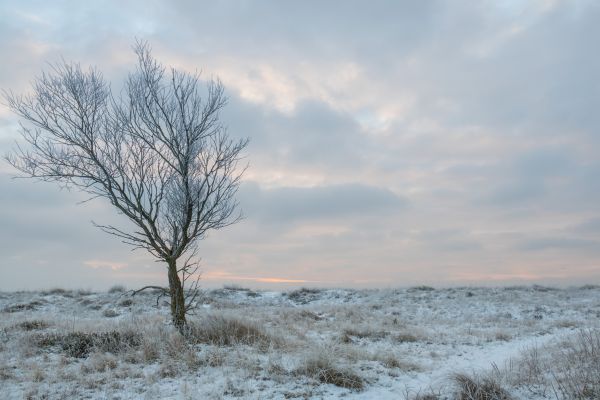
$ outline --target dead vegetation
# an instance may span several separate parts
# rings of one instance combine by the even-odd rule
[[[542,395],[551,395],[558,399],[567,399],[588,400],[600,398],[600,330],[596,329],[581,330],[575,334],[556,343],[541,347],[534,347],[527,350],[514,364],[507,372],[509,381],[517,387],[524,387],[530,392]]]
[[[108,293],[123,293],[127,290],[126,289],[123,285],[115,285],[110,288],[109,287]]]
[[[422,285],[418,286],[415,286],[408,289],[408,291],[413,292],[426,292],[435,291],[435,288],[430,286]]]
[[[115,353],[115,354],[124,352],[129,349],[139,347],[141,343],[141,336],[133,332],[127,332],[111,331],[98,333],[71,332],[66,334],[54,333],[39,334],[31,337],[32,342],[37,346],[41,348],[58,348],[67,356],[78,358],[86,358],[93,350],[103,352]]]
[[[301,304],[306,304],[310,302],[315,300],[321,292],[321,289],[311,288],[300,288],[300,289],[289,292],[287,294],[288,299]]]
[[[196,321],[191,321],[187,329],[186,336],[192,343],[198,344],[202,343],[223,346],[231,346],[240,344],[265,346],[281,344],[282,340],[267,332],[261,327],[257,323],[246,320],[240,318],[228,317],[221,315],[208,315]]]
[[[20,329],[26,331],[38,330],[42,330],[47,329],[50,325],[47,321],[41,320],[28,320],[19,323],[14,326],[15,329]]]
[[[39,301],[32,301],[28,303],[15,304],[11,305],[5,307],[2,311],[6,313],[13,313],[27,311],[31,311],[35,310],[41,306],[43,305],[43,303]]]
[[[360,390],[364,389],[365,383],[361,377],[351,370],[347,368],[343,368],[335,364],[331,353],[326,351],[321,351],[307,358],[302,366],[297,369],[296,373],[311,377],[322,383],[331,384],[339,387],[356,390]]]
[[[456,395],[456,400],[512,400],[512,398],[506,390],[501,387],[499,383],[488,377],[484,378],[474,377],[470,377],[464,374],[457,374],[452,379],[458,388],[458,391]]]
[[[62,393],[53,388],[60,382],[77,382],[84,391],[115,393],[112,385],[135,385],[142,394],[146,385],[167,385],[165,381],[185,381],[191,377],[205,377],[202,384],[209,388],[199,396],[210,399],[215,392],[223,396],[249,398],[274,390],[301,398],[305,396],[323,398],[346,391],[376,391],[396,387],[401,399],[436,400],[524,399],[587,400],[598,398],[599,342],[597,330],[587,330],[549,346],[540,346],[510,364],[508,369],[500,367],[492,374],[483,369],[462,374],[448,360],[458,354],[491,346],[519,349],[514,343],[525,335],[542,337],[550,331],[573,332],[597,312],[592,289],[581,289],[582,302],[567,312],[560,311],[566,298],[575,294],[556,290],[541,291],[533,288],[498,290],[491,294],[477,288],[469,288],[478,301],[465,299],[466,289],[413,289],[382,291],[331,291],[304,289],[276,296],[242,288],[231,287],[207,292],[204,305],[190,322],[188,330],[181,334],[165,321],[167,315],[151,294],[140,295],[133,300],[118,291],[79,295],[75,290],[73,299],[59,291],[46,297],[26,293],[0,298],[0,308],[40,303],[37,309],[6,313],[0,323],[0,376],[4,386],[30,385],[34,394],[60,397]],[[396,386],[415,379],[424,373],[433,376],[438,385],[433,388],[414,387],[403,391]],[[67,315],[86,315],[82,319],[65,318],[54,310],[72,306]],[[232,378],[218,384],[212,382],[224,371]],[[542,311],[546,317],[538,321],[531,316]],[[70,397],[81,397],[84,393],[76,390]],[[519,306],[506,310],[510,301]],[[439,364],[445,369],[437,373]]]

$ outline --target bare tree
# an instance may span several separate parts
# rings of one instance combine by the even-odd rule
[[[27,146],[18,146],[6,159],[27,177],[32,177],[79,189],[93,197],[108,199],[113,206],[134,224],[131,230],[109,225],[96,225],[106,232],[121,238],[124,243],[147,250],[158,260],[166,263],[169,286],[168,290],[173,324],[182,331],[186,324],[186,315],[193,305],[195,289],[187,299],[184,286],[197,270],[195,257],[198,241],[204,238],[208,230],[222,228],[238,221],[236,194],[244,168],[240,168],[241,153],[249,140],[231,140],[218,117],[227,100],[220,80],[210,80],[203,91],[199,75],[166,68],[155,60],[147,43],[138,41],[134,47],[138,60],[135,71],[130,73],[119,96],[114,96],[99,71],[94,68],[85,71],[77,64],[62,62],[34,80],[32,94],[21,95],[5,91],[4,96],[9,107],[24,120],[21,132]],[[197,281],[190,288],[196,289]]]

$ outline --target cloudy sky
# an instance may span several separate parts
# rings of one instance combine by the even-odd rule
[[[222,116],[232,136],[252,138],[246,154],[251,164],[238,196],[246,219],[235,226],[211,234],[200,246],[204,287],[231,283],[254,287],[334,286],[391,287],[424,284],[436,285],[569,284],[600,283],[600,17],[600,2],[592,0],[400,1],[106,1],[0,1],[0,88],[24,92],[37,74],[62,57],[100,68],[116,91],[136,60],[130,48],[136,37],[149,41],[157,58],[168,65],[222,79],[230,100]],[[121,282],[129,287],[166,282],[165,267],[94,228],[89,221],[110,222],[119,219],[104,201],[76,204],[86,198],[77,192],[61,191],[51,184],[12,178],[16,172],[4,161],[0,162],[0,290],[66,287],[101,289]],[[0,108],[0,153],[9,152],[18,136],[18,121],[3,104]]]

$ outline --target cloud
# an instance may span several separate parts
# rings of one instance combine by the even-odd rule
[[[418,232],[415,236],[416,240],[418,240],[424,248],[431,250],[435,249],[436,252],[459,252],[478,251],[482,250],[482,244],[477,240],[473,239],[471,233],[462,231],[457,229],[444,229],[440,230],[430,230],[422,232]]]
[[[574,232],[578,233],[594,235],[600,235],[600,217],[595,217],[586,220],[574,226],[572,229]]]
[[[441,2],[349,2],[345,3],[256,1],[224,2],[106,2],[101,5],[63,1],[48,3],[31,0],[0,5],[0,53],[10,55],[0,66],[0,87],[22,92],[45,65],[61,57],[99,66],[117,94],[124,76],[135,60],[130,48],[134,36],[150,40],[156,56],[166,64],[221,77],[231,100],[221,115],[232,136],[252,138],[246,154],[250,165],[238,197],[247,218],[230,229],[212,233],[201,246],[207,272],[223,271],[233,277],[335,283],[370,285],[420,283],[434,278],[446,283],[461,279],[565,279],[567,264],[575,277],[594,277],[600,192],[599,150],[600,54],[592,50],[600,33],[600,4],[590,1]],[[76,207],[82,196],[30,181],[12,181],[0,174],[0,281],[4,287],[27,287],[29,278],[41,285],[55,276],[81,283],[92,276],[95,281],[161,279],[161,269],[95,229],[87,221],[126,223],[101,201]],[[17,121],[4,106],[0,106],[0,154],[9,150],[16,136]],[[89,260],[108,260],[128,267],[120,270],[84,267]],[[2,162],[0,173],[12,173],[11,167]],[[17,261],[25,272],[12,272]]]
[[[544,237],[542,238],[537,238],[526,240],[518,245],[519,250],[529,251],[554,250],[586,250],[595,253],[600,253],[600,241],[579,238],[567,237]]]
[[[83,264],[88,267],[95,269],[102,268],[108,268],[114,271],[120,270],[125,268],[129,265],[127,263],[110,261],[102,260],[86,260]]]
[[[240,198],[248,218],[256,218],[263,222],[282,224],[292,221],[301,221],[337,219],[349,219],[359,217],[366,217],[383,216],[393,214],[406,208],[408,201],[398,196],[389,190],[361,184],[349,184],[309,187],[281,187],[269,189],[262,189],[257,184],[248,183],[243,186]]]

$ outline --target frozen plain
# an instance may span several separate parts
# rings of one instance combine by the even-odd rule
[[[600,287],[590,286],[561,289],[538,286],[483,288],[474,287],[435,289],[426,286],[400,289],[364,290],[338,289],[304,289],[288,292],[255,291],[235,286],[205,291],[195,316],[189,317],[193,328],[185,339],[168,324],[168,307],[152,293],[133,295],[116,287],[108,293],[57,289],[39,292],[0,292],[0,399],[43,399],[78,398],[101,399],[330,399],[460,399],[460,376],[503,389],[497,397],[532,400],[570,398],[569,389],[579,384],[583,398],[600,398],[599,388],[585,382],[600,377],[600,348],[600,305]]]

